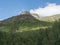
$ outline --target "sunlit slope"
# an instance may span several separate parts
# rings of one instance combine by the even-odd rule
[[[60,14],[56,14],[58,15],[49,16],[41,18],[39,19],[43,21],[53,22],[60,19]]]

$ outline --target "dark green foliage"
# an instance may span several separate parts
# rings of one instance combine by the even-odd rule
[[[9,32],[4,32],[0,31],[0,45],[60,45],[60,26],[59,28],[60,24],[60,19],[57,23],[57,21],[53,23],[55,24],[52,25],[52,28],[43,29],[35,30],[37,31],[32,31],[18,32],[13,33]]]

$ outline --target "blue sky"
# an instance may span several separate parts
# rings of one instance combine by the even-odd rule
[[[40,7],[44,7],[48,4],[46,3],[56,3],[56,5],[60,5],[60,0],[0,0],[0,20],[5,19],[10,17],[15,16],[21,11],[28,10],[28,11],[32,9],[36,9]]]

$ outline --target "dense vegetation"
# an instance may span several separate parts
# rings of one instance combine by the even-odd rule
[[[53,25],[51,25],[53,26],[48,28],[35,30],[33,31],[34,30],[29,31],[19,32],[8,32],[0,31],[0,45],[60,45],[60,19],[59,21],[55,21]]]
[[[34,17],[29,13],[25,14],[21,15],[23,14],[9,18],[0,22],[0,45],[60,45],[60,20],[56,19],[58,21],[53,22],[55,21],[51,21],[53,20],[49,18],[48,20],[44,18],[44,19],[39,18],[41,19],[39,20]],[[55,15],[54,18],[56,17]]]

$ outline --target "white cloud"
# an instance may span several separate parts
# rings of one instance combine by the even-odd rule
[[[43,7],[45,8],[40,7],[36,9],[32,9],[31,8],[30,13],[36,13],[41,16],[51,16],[56,14],[60,14],[60,5],[58,5],[54,3],[50,4],[52,3],[47,3],[47,6]]]

